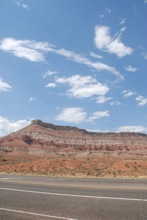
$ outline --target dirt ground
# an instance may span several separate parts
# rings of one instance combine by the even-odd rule
[[[19,155],[19,153],[14,154],[16,155],[0,154],[0,172],[7,173],[35,174],[41,175],[64,176],[78,176],[101,177],[147,177],[147,159],[137,158],[129,158],[114,156],[109,155],[109,156],[102,155],[98,156],[89,156],[76,155],[72,156],[66,155],[62,156],[48,155],[40,157],[38,156]]]

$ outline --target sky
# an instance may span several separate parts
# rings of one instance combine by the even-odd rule
[[[105,132],[136,132],[147,133],[147,27],[146,23],[147,19],[147,0],[56,0],[0,0],[0,112],[0,137],[20,129],[30,124],[31,120],[39,119],[45,122],[60,125],[74,126],[92,131]]]

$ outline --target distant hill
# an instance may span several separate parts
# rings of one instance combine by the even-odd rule
[[[76,127],[66,126],[61,126],[43,122],[39,120],[33,120],[30,125],[18,131],[4,137],[0,138],[0,172],[13,173],[46,174],[51,175],[84,176],[135,176],[147,176],[147,135],[139,133],[106,133],[90,132]]]
[[[17,148],[21,149],[22,148],[32,148],[45,150],[51,152],[58,152],[63,151],[67,152],[72,151],[80,151],[113,152],[120,152],[118,153],[124,152],[128,153],[132,152],[137,153],[142,153],[147,154],[147,135],[139,133],[107,133],[89,132],[83,129],[80,129],[76,127],[66,126],[61,126],[43,122],[39,120],[33,120],[30,125],[20,130],[0,139],[0,145],[1,149],[5,147],[11,147],[11,150]]]

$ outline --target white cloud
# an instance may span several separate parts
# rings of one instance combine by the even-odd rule
[[[44,52],[46,52],[53,49],[50,48],[53,47],[46,42],[42,43],[43,42],[39,42],[28,40],[17,40],[13,38],[6,38],[0,41],[0,50],[2,50],[5,52],[11,53],[15,56],[20,58],[24,58],[32,62],[40,62],[45,61]]]
[[[119,105],[121,105],[121,102],[117,101],[113,101],[109,104],[112,106]]]
[[[110,27],[106,26],[96,26],[95,29],[95,39],[94,39],[96,47],[101,50],[109,53],[113,53],[120,57],[120,58],[125,56],[128,55],[132,54],[133,50],[131,47],[128,47],[124,45],[121,41],[121,37],[122,33],[125,29],[126,28],[122,28],[119,33],[118,33],[113,37],[111,37],[110,32]]]
[[[121,20],[120,18],[120,25],[121,25],[125,24],[126,20],[127,19],[122,18]]]
[[[141,55],[143,55],[145,60],[147,60],[147,52],[145,52]]]
[[[104,17],[104,14],[101,14],[99,15],[101,19],[102,18]]]
[[[125,97],[129,97],[135,95],[136,95],[136,93],[130,90],[126,90],[122,91],[122,92],[124,96]]]
[[[31,122],[32,121],[22,120],[14,121],[10,121],[10,120],[4,117],[1,117],[0,115],[0,136],[4,136],[12,132],[14,132],[20,129],[21,129],[26,126],[30,124]]]
[[[135,72],[139,69],[137,67],[133,67],[130,65],[127,67],[125,67],[125,70],[129,72]]]
[[[80,123],[84,121],[89,122],[93,122],[99,119],[104,117],[108,117],[110,116],[108,111],[99,111],[92,113],[89,117],[87,114],[84,110],[83,108],[77,107],[70,107],[68,108],[64,108],[58,116],[57,114],[56,120],[61,121],[73,123]]]
[[[147,3],[147,0],[144,0],[144,3]]]
[[[77,107],[72,107],[68,108],[64,108],[60,114],[56,116],[58,117],[56,119],[59,121],[69,122],[72,123],[72,122],[75,123],[79,123],[85,120],[85,119],[87,115],[85,111],[81,108]]]
[[[99,96],[105,95],[109,90],[109,89],[107,86],[100,83],[97,80],[90,76],[86,76],[74,75],[73,76],[66,78],[65,77],[59,78],[56,79],[56,83],[64,84],[68,84],[70,87],[70,88],[67,92],[68,96],[78,98],[88,98],[94,96],[94,95]]]
[[[98,119],[105,117],[109,117],[110,116],[108,111],[99,111],[92,113],[93,114],[89,117],[88,117],[87,121],[90,122],[92,122]]]
[[[106,8],[106,11],[109,15],[111,13],[111,9],[110,8]]]
[[[58,50],[54,50],[54,53],[56,53],[64,56],[69,59],[78,63],[84,64],[97,70],[98,71],[105,71],[110,72],[115,75],[121,79],[123,79],[123,77],[115,68],[101,62],[94,62],[90,60],[86,57],[82,55],[74,53],[75,52],[64,50],[66,49],[62,49]]]
[[[12,87],[8,84],[6,82],[5,83],[1,77],[0,79],[0,91],[11,91]]]
[[[26,101],[31,102],[36,101],[38,99],[35,97],[31,97]]]
[[[123,79],[123,76],[113,67],[101,62],[94,62],[82,55],[74,53],[74,52],[63,49],[56,49],[55,46],[50,44],[46,42],[38,42],[31,40],[17,40],[13,38],[5,38],[0,41],[0,50],[10,53],[17,57],[26,59],[32,62],[41,62],[45,61],[45,53],[52,53],[56,54],[61,55],[77,63],[83,64],[94,69],[98,71],[106,71],[111,73],[115,75],[121,79]]]
[[[43,78],[45,78],[49,76],[57,74],[57,72],[56,71],[52,71],[48,70],[47,72],[41,74]]]
[[[142,96],[138,96],[136,99],[137,102],[138,100],[138,105],[142,106],[147,104],[147,98],[145,98]]]
[[[54,83],[49,83],[44,87],[51,88],[55,88],[56,86],[56,84]]]
[[[113,100],[112,99],[111,97],[106,98],[105,96],[100,96],[98,97],[96,102],[100,104],[102,104],[109,100]]]
[[[90,52],[90,56],[98,59],[102,59],[104,57],[93,52]]]
[[[16,4],[16,5],[25,9],[28,10],[29,8],[28,4],[22,3],[20,2],[22,1],[17,0],[13,2]]]
[[[146,133],[147,131],[147,127],[139,126],[122,126],[118,128],[117,132],[131,132],[142,133]]]

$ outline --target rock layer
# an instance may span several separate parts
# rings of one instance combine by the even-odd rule
[[[124,153],[143,154],[145,157],[147,154],[147,135],[139,133],[128,133],[130,132],[122,133],[106,133],[90,132],[83,129],[80,129],[76,127],[65,126],[61,126],[43,122],[39,120],[33,120],[30,125],[20,130],[0,139],[0,149],[6,151],[12,151],[12,149],[19,149],[23,148],[28,149],[45,150],[48,152],[84,152],[86,151],[91,152],[112,153],[110,152],[117,153]]]

